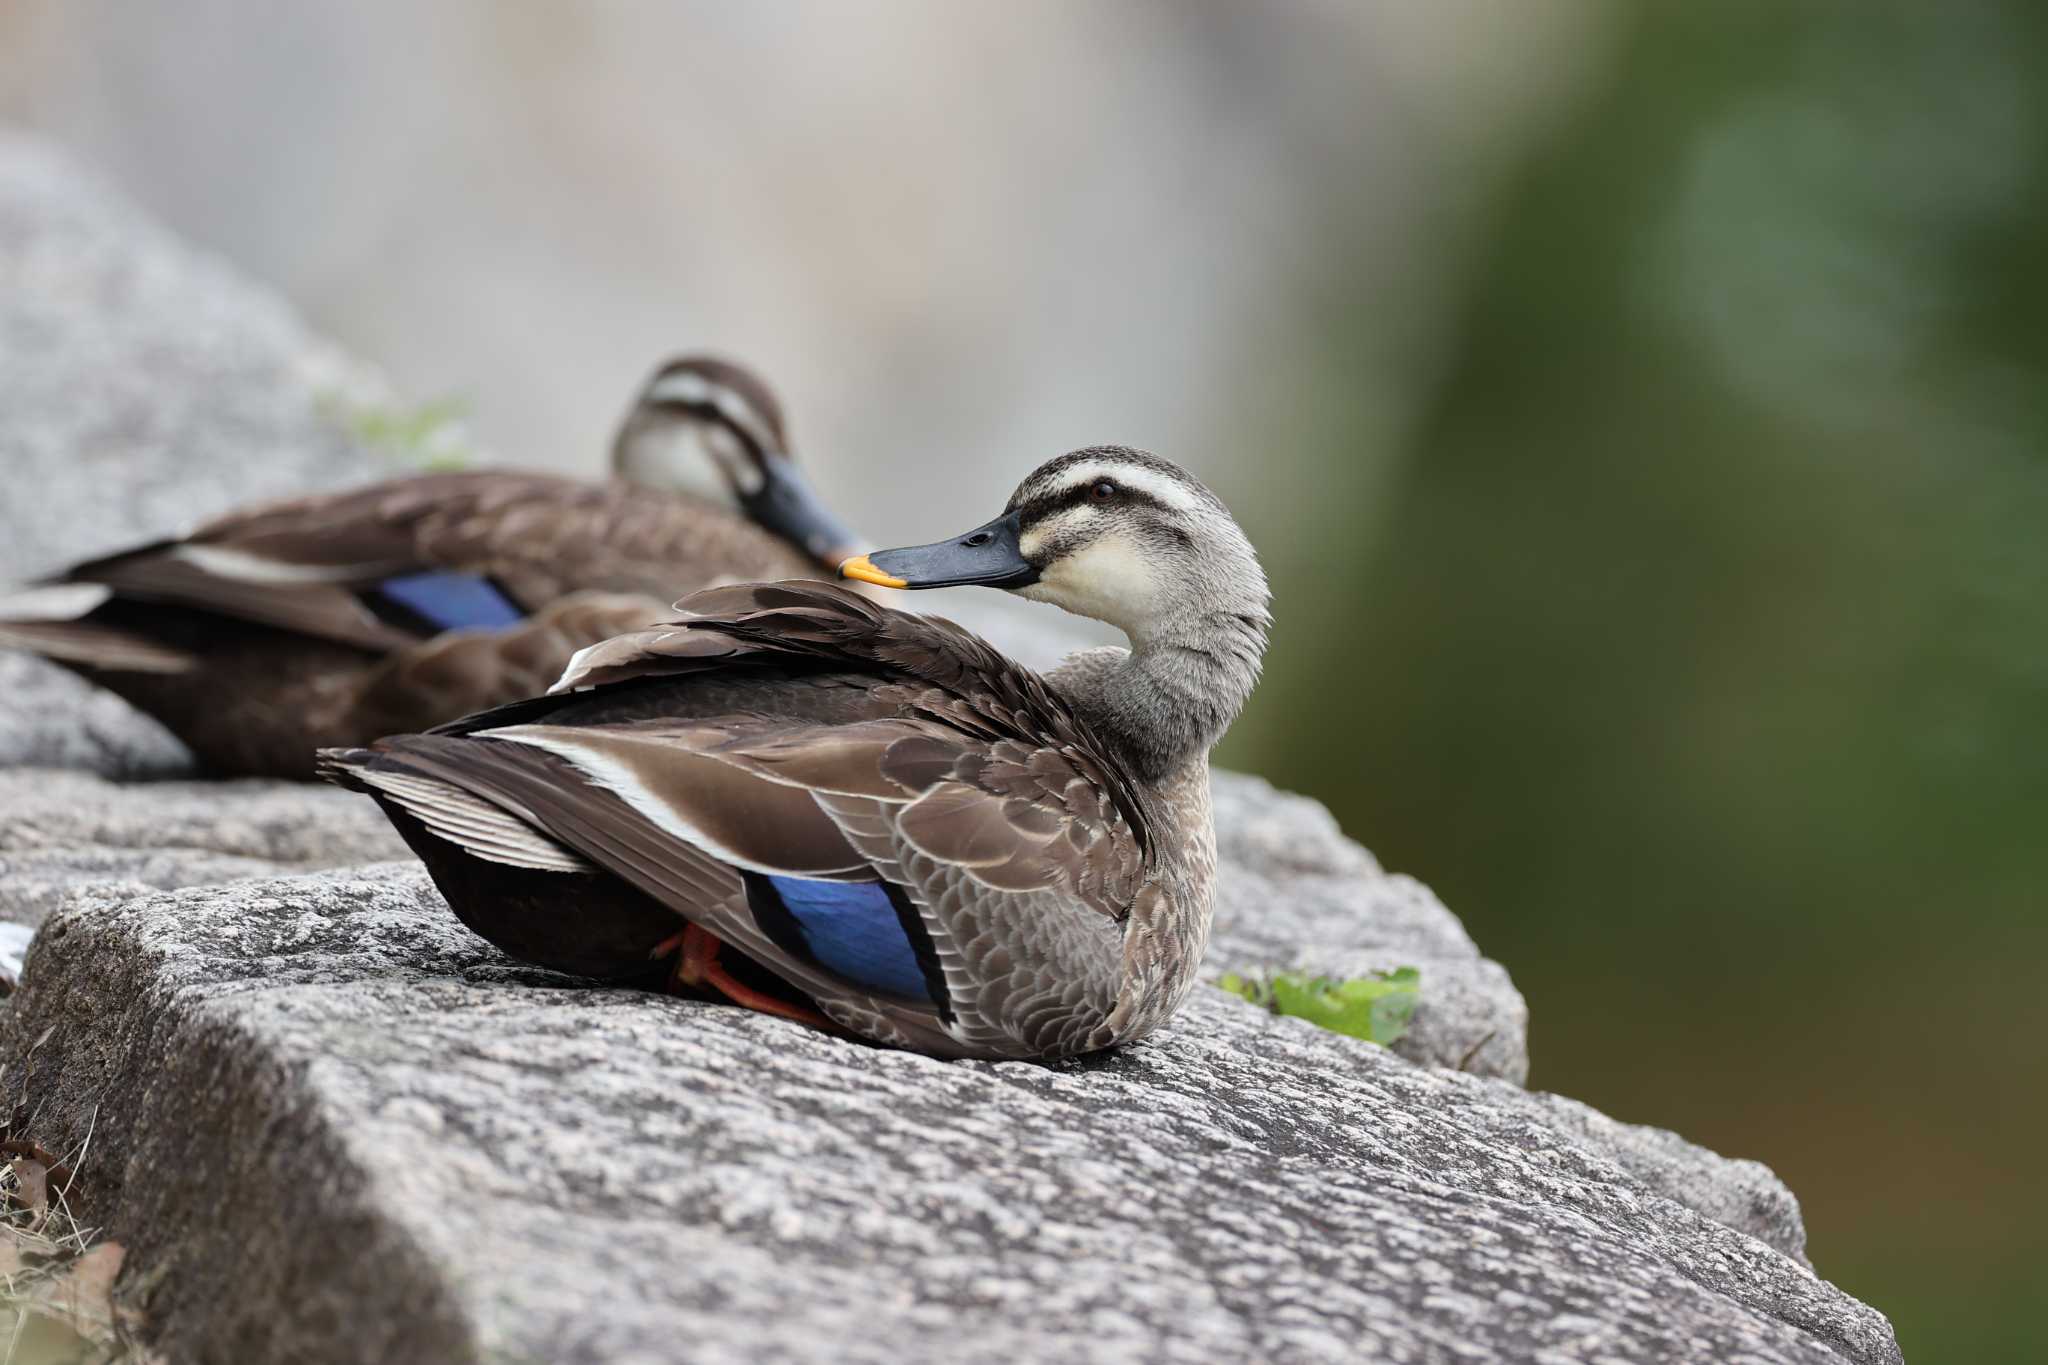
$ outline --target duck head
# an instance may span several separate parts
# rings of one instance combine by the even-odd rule
[[[841,564],[841,576],[890,588],[919,589],[964,585],[993,587],[1108,623],[1123,631],[1137,647],[1210,628],[1216,615],[1240,618],[1263,641],[1268,615],[1268,588],[1255,552],[1224,504],[1199,481],[1171,461],[1124,446],[1097,446],[1062,455],[1037,468],[1014,492],[1000,517],[961,535],[926,545],[878,551]]]
[[[766,383],[745,366],[715,357],[692,354],[667,361],[643,386],[613,440],[613,468],[618,477],[647,487],[684,492],[734,510],[789,541],[826,566],[835,565],[860,542],[823,504],[801,475],[789,453],[781,407]]]

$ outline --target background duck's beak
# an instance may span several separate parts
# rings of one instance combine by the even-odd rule
[[[743,509],[759,524],[794,543],[823,564],[835,565],[861,542],[823,503],[788,457],[773,453],[760,459],[761,487],[740,497]]]
[[[964,535],[932,544],[879,551],[848,560],[840,566],[841,576],[893,588],[922,589],[961,585],[975,585],[1006,588],[1024,586],[1038,580],[1038,570],[1021,553],[1018,515],[1011,512]]]

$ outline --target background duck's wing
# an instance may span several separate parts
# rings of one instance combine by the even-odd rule
[[[708,565],[729,575],[783,574],[807,567],[796,551],[734,516],[682,515],[695,505],[659,494],[508,471],[476,471],[411,477],[337,494],[304,497],[245,509],[203,525],[191,534],[77,565],[61,577],[68,584],[96,585],[133,600],[171,603],[377,651],[397,649],[452,629],[509,629],[577,590],[654,594],[664,603]]]
[[[341,730],[367,738],[426,729],[442,721],[515,698],[545,692],[572,653],[660,617],[668,604],[656,598],[640,594],[578,591],[544,606],[516,625],[502,630],[453,630],[391,653],[377,664],[354,697]]]
[[[549,502],[573,497],[581,486],[564,480],[511,473],[478,472],[411,477],[344,492],[274,502],[225,515],[185,535],[76,565],[60,577],[67,583],[100,585],[119,597],[184,606],[377,651],[400,648],[448,629],[511,626],[540,603],[524,601],[494,577],[489,563],[468,554],[467,538],[450,530],[483,521],[505,524],[534,519]]]

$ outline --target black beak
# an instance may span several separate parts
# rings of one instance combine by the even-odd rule
[[[795,544],[823,564],[835,565],[860,542],[824,505],[787,456],[770,454],[759,463],[764,482],[754,492],[740,495],[741,506],[754,521]]]
[[[1038,569],[1023,557],[1020,547],[1020,518],[1014,511],[964,535],[928,545],[880,551],[852,558],[840,565],[840,576],[892,588],[921,589],[966,585],[1011,588],[1025,586],[1038,581]]]

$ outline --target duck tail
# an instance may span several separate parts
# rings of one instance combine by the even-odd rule
[[[435,767],[433,750],[463,741],[401,735],[378,741],[373,748],[329,748],[316,751],[315,774],[336,785],[372,796],[416,851],[422,851],[415,837],[423,831],[454,847],[461,856],[531,870],[580,873],[592,870],[590,862],[513,813],[467,790]]]
[[[315,756],[315,773],[320,779],[347,789],[373,795],[377,794],[377,789],[363,777],[363,770],[379,756],[373,749],[346,747],[317,749]]]
[[[0,649],[15,649],[37,654],[60,663],[89,671],[157,673],[184,673],[196,667],[199,659],[188,652],[154,641],[143,635],[92,618],[92,613],[113,596],[112,590],[99,584],[55,582],[31,585],[0,596]]]

